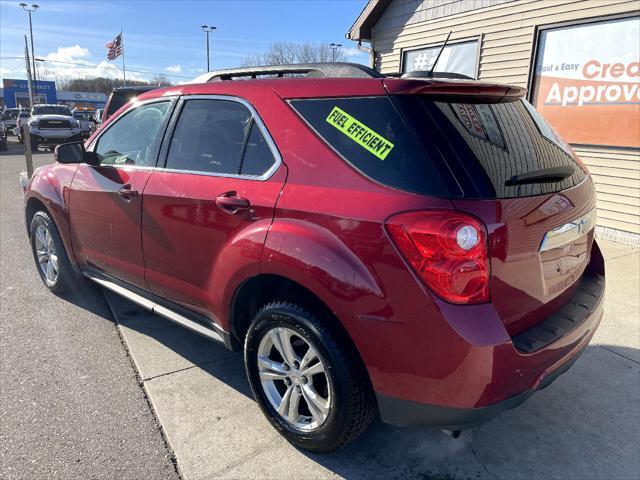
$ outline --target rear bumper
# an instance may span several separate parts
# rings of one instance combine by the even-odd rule
[[[580,355],[584,352],[585,348],[583,348],[561,366],[540,380],[536,387],[499,402],[479,408],[455,408],[443,406],[426,404],[386,396],[382,394],[376,394],[380,415],[383,422],[396,426],[425,425],[448,430],[459,430],[466,429],[480,425],[489,421],[505,411],[519,406],[537,391],[544,389],[570,368]]]
[[[573,296],[566,305],[555,312],[545,321],[513,338],[509,336],[499,316],[491,304],[478,305],[469,307],[438,303],[437,307],[422,311],[412,323],[396,327],[381,336],[377,350],[384,353],[384,357],[364,358],[369,370],[383,421],[396,425],[424,424],[445,429],[461,429],[484,423],[505,410],[515,407],[537,391],[545,387],[566,371],[586,348],[602,320],[605,287],[603,258],[595,242],[590,264]],[[374,361],[385,368],[370,368]],[[401,344],[403,348],[396,347],[395,343]]]

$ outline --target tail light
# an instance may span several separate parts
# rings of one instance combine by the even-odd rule
[[[397,214],[387,220],[386,227],[393,241],[404,258],[427,286],[437,295],[448,302],[459,304],[473,304],[489,302],[490,296],[490,270],[486,228],[482,222],[475,218],[455,211],[417,211]]]

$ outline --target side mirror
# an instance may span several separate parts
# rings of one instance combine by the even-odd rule
[[[91,165],[98,165],[99,163],[98,159],[95,153],[86,151],[83,142],[79,141],[77,142],[72,142],[56,146],[54,154],[54,158],[56,162],[65,164],[84,163]]]

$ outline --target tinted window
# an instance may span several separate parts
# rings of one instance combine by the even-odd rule
[[[245,144],[252,122],[251,112],[243,105],[234,101],[204,99],[186,101],[179,117],[171,142],[165,168],[180,170],[211,173],[232,174],[239,174]]]
[[[155,166],[155,152],[159,143],[160,131],[169,110],[171,102],[167,101],[144,105],[131,110],[118,119],[99,139],[95,151],[102,164]]]
[[[117,94],[113,93],[111,98],[108,104],[107,113],[107,118],[111,116],[118,110],[127,103],[134,98],[135,98],[135,94],[129,94],[128,96],[123,94]]]
[[[393,97],[305,100],[293,100],[292,105],[321,137],[357,169],[374,180],[395,188],[428,195],[470,198],[509,198],[552,193],[574,186],[585,177],[585,172],[578,165],[567,145],[529,104],[521,100],[498,103],[477,103],[476,98],[465,98],[466,102],[437,102],[427,95],[400,95]],[[574,173],[561,180],[538,177],[543,180],[512,183],[514,179],[539,174],[559,167]]]
[[[427,153],[417,142],[411,128],[407,124],[389,97],[369,97],[364,98],[293,100],[291,104],[316,132],[351,165],[368,177],[385,185],[412,192],[441,196],[449,194],[447,187],[440,175],[440,169],[435,166]]]
[[[246,146],[242,163],[241,173],[245,175],[254,175],[259,176],[264,174],[273,165],[275,160],[269,147],[257,124],[253,122]]]
[[[460,162],[470,162],[477,161],[491,183],[496,197],[507,198],[537,195],[556,192],[574,186],[585,178],[585,173],[577,164],[565,142],[555,133],[535,110],[523,101],[493,104],[448,103],[430,102],[425,99],[420,99],[426,111],[437,108],[441,115],[434,114],[434,118],[445,117],[446,121],[439,121],[439,125],[454,126],[446,132],[450,144],[454,146],[455,154]],[[558,181],[543,181],[514,185],[509,185],[511,180],[525,174],[535,174],[558,167],[571,167],[574,173],[565,179]]]

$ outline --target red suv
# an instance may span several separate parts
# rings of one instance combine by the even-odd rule
[[[230,70],[210,74],[200,82],[150,91],[124,106],[86,142],[59,146],[55,163],[36,170],[26,195],[26,221],[38,271],[50,291],[61,292],[79,273],[150,310],[233,349],[244,349],[247,375],[257,402],[272,425],[294,445],[317,452],[333,450],[362,433],[375,415],[394,425],[425,424],[453,431],[477,425],[518,404],[569,368],[591,339],[601,319],[605,262],[594,239],[595,199],[593,182],[581,161],[524,98],[524,88],[453,78],[391,78],[349,63]]]

